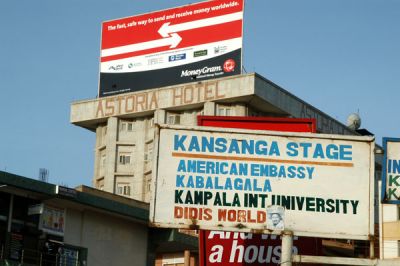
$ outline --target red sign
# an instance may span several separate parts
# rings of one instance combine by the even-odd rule
[[[194,80],[202,80],[241,73],[242,24],[243,16],[243,0],[215,0],[120,19],[104,22],[102,29],[101,54],[100,97],[109,95],[189,82]]]
[[[250,265],[255,266],[280,265],[281,251],[281,240],[280,236],[274,235],[266,235],[245,233],[214,231],[207,231],[201,230],[199,238],[200,240],[200,265],[204,266],[223,265],[237,266]],[[292,250],[294,254],[309,255],[316,255],[320,253],[321,245],[321,241],[316,238],[296,237],[295,235]]]
[[[201,126],[231,128],[251,129],[262,130],[283,131],[288,132],[309,132],[316,133],[316,119],[305,119],[273,117],[236,117],[228,116],[198,116],[198,125]]]
[[[281,251],[281,241],[280,236],[272,235],[266,235],[246,233],[209,231],[201,230],[199,235],[200,265],[204,266],[223,265],[237,266],[250,265],[255,266],[264,265],[280,265]],[[281,118],[271,117],[243,117],[221,116],[198,116],[198,125],[202,126],[264,130],[298,132],[316,132],[316,119]],[[316,238],[296,237],[295,235],[293,245],[293,254],[310,255],[320,255],[322,246],[321,240]]]

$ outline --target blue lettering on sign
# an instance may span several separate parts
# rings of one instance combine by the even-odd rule
[[[293,142],[289,142],[286,146],[286,154],[291,157],[295,157],[300,156],[304,158],[324,159],[337,160],[347,160],[352,161],[352,145],[345,145],[329,144],[327,145],[319,143],[311,143],[305,142],[301,143]]]
[[[264,140],[230,139],[219,137],[195,136],[191,136],[176,134],[174,136],[174,151],[191,152],[200,152],[237,154],[250,155],[273,156],[281,156],[280,148],[277,141],[272,141],[268,142]],[[315,143],[313,142],[288,142],[286,145],[286,155],[293,158],[295,157],[327,160],[338,160],[351,161],[353,153],[352,150],[352,145]]]
[[[400,160],[395,160],[389,159],[388,161],[387,170],[388,168],[387,172],[389,173],[400,174]]]
[[[221,153],[255,155],[280,156],[279,146],[277,141],[266,142],[265,140],[254,140],[232,139],[228,141],[226,138],[216,137],[211,137],[201,136],[203,137],[182,135],[176,134],[174,137],[174,151],[191,152],[214,152]]]

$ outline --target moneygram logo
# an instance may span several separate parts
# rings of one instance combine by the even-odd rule
[[[233,59],[229,59],[225,61],[223,65],[224,72],[233,72],[236,64],[235,65],[235,61]]]
[[[182,70],[181,75],[181,77],[189,77],[198,76],[206,74],[209,74],[222,71],[222,67],[220,66],[218,66],[208,67],[207,66],[200,69],[190,70]]]

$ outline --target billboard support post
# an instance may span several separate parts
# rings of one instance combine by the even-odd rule
[[[292,266],[292,258],[293,238],[293,232],[291,231],[284,231],[282,235],[282,248],[281,259],[281,263],[280,265],[288,266]]]
[[[375,244],[374,246],[374,241],[375,239],[373,238],[371,239],[370,240],[370,258],[373,259],[374,259],[375,255],[374,252]]]

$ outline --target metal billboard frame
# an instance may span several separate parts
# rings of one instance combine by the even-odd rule
[[[368,192],[369,196],[362,196],[365,201],[364,215],[368,217],[368,220],[362,233],[352,234],[337,232],[319,232],[293,231],[296,235],[301,236],[344,239],[369,240],[374,234],[374,208],[374,162],[374,137],[337,135],[306,133],[280,132],[272,131],[259,131],[239,129],[223,128],[199,127],[162,125],[156,124],[155,141],[155,156],[153,164],[153,168],[154,178],[151,185],[152,196],[150,204],[150,210],[149,225],[153,227],[179,228],[190,229],[219,230],[230,231],[266,233],[279,234],[282,232],[276,230],[272,231],[248,228],[236,228],[218,227],[214,225],[204,225],[179,223],[165,223],[157,221],[156,213],[157,204],[160,200],[155,196],[160,193],[158,190],[159,177],[160,147],[160,142],[161,130],[165,129],[170,130],[175,130],[205,132],[237,134],[260,135],[267,135],[271,137],[290,137],[309,138],[330,139],[334,136],[336,140],[363,142],[368,145],[369,154],[369,158],[363,160],[370,162],[369,171],[369,181],[364,183]]]
[[[400,138],[384,137],[383,140],[383,145],[384,155],[382,165],[382,177],[381,196],[381,203],[388,204],[400,204],[400,200],[389,200],[386,198],[387,180],[387,156],[388,146],[388,142],[399,142],[400,144]]]

